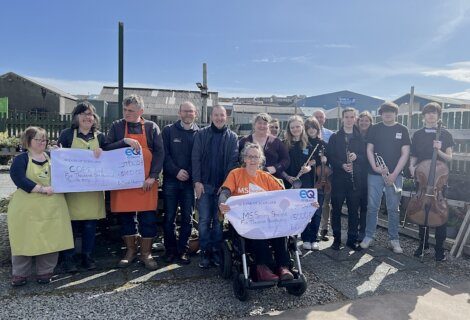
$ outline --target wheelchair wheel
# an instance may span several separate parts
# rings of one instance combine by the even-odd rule
[[[245,279],[243,274],[236,274],[233,278],[233,289],[235,297],[241,301],[246,301],[248,298],[248,290],[245,286]]]
[[[299,283],[288,287],[286,288],[288,293],[295,296],[301,296],[306,291],[307,287],[307,281],[304,275],[303,274],[299,276],[299,279],[303,281]]]
[[[230,251],[226,242],[224,242],[222,246],[222,260],[220,265],[219,268],[220,273],[223,279],[229,279],[232,275],[232,256]]]

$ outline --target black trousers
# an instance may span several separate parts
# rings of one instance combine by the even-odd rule
[[[289,253],[287,247],[287,237],[282,237],[280,238],[275,238],[267,240],[248,240],[251,251],[254,255],[256,265],[260,265],[264,264],[270,266],[281,267],[285,267],[289,266],[290,260]],[[275,261],[273,263],[273,256],[272,252],[274,252]]]
[[[361,191],[358,186],[354,191],[350,179],[332,179],[332,186],[331,200],[332,210],[332,215],[331,224],[335,241],[341,241],[341,213],[343,204],[345,200],[348,210],[348,234],[347,241],[351,243],[356,242],[358,238],[358,230],[359,214],[358,212],[360,200],[360,195]]]
[[[447,235],[446,233],[447,223],[443,225],[435,228],[435,236],[436,244],[435,248],[436,252],[441,252],[445,249],[443,249],[443,245]],[[429,238],[429,226],[427,229],[425,238],[425,229],[424,225],[419,227],[419,232],[420,246],[423,246],[423,241],[426,248],[430,245],[428,244]]]

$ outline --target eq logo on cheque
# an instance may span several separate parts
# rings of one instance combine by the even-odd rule
[[[139,155],[140,153],[140,151],[137,151],[131,148],[126,148],[125,153],[126,155],[130,157],[130,156]]]
[[[313,199],[315,198],[315,194],[314,190],[300,190],[299,195],[301,199]]]

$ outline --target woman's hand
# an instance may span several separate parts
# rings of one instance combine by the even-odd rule
[[[49,187],[42,187],[42,191],[44,192],[41,192],[47,195],[47,196],[51,196],[54,192],[51,186],[47,186]]]
[[[137,152],[141,150],[141,146],[139,142],[140,141],[138,141],[134,139],[128,138],[124,138],[124,142],[132,148]]]
[[[220,203],[219,205],[219,209],[222,214],[224,215],[230,211],[230,206],[229,206],[224,203]]]
[[[301,175],[306,174],[304,173],[309,173],[311,170],[311,166],[307,165],[308,166],[302,166],[300,171]]]
[[[316,201],[312,203],[312,206],[316,208],[319,208],[320,206],[318,202]]]
[[[93,154],[95,158],[99,158],[101,155],[103,151],[101,148],[98,148],[94,150],[93,153]]]

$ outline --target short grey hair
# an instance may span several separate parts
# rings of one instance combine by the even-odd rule
[[[266,113],[259,113],[253,117],[252,123],[253,127],[255,123],[259,120],[265,121],[269,123],[270,121],[271,123],[272,119],[270,115]]]
[[[266,159],[262,148],[258,143],[251,143],[249,142],[245,144],[240,154],[241,162],[243,163],[242,166],[244,166],[244,162],[246,155],[247,157],[248,152],[250,149],[254,149],[257,150],[260,157],[260,167],[262,167],[265,163]]]
[[[142,97],[138,95],[134,94],[132,94],[124,98],[123,103],[123,108],[132,104],[136,105],[139,109],[144,109],[144,101]]]

